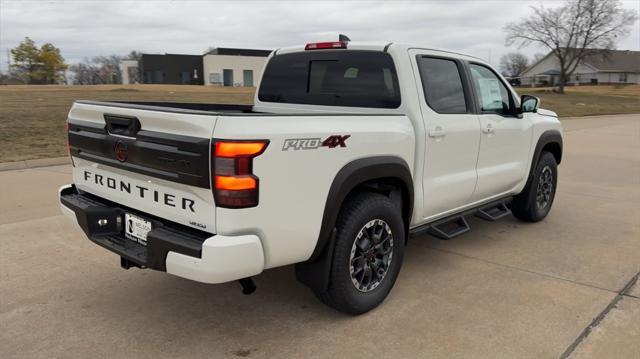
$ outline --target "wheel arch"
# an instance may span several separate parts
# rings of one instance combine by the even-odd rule
[[[552,153],[552,154],[556,160],[557,165],[558,163],[559,165],[562,159],[562,147],[561,143],[557,142],[553,141],[555,142],[550,142],[543,146],[543,147],[540,152],[540,153],[544,152],[548,152]]]
[[[362,189],[378,192],[387,191],[392,199],[395,191],[385,185],[394,186],[399,189],[399,193],[402,197],[402,214],[405,225],[405,235],[408,236],[408,227],[412,216],[414,197],[412,176],[406,161],[396,156],[375,156],[358,159],[348,163],[339,170],[332,182],[327,196],[317,243],[311,256],[306,262],[296,264],[296,276],[299,281],[312,288],[316,293],[324,291],[328,286],[329,271],[332,263],[333,239],[335,232],[335,226],[341,208],[350,195]]]
[[[562,161],[563,141],[560,131],[556,130],[547,130],[540,135],[537,142],[533,155],[528,178],[525,188],[530,184],[533,178],[533,174],[540,157],[543,152],[550,152],[554,157],[558,165]]]
[[[536,145],[536,149],[535,154],[536,158],[536,162],[542,152],[547,151],[552,153],[556,159],[557,164],[560,164],[562,158],[563,144],[563,140],[560,131],[556,130],[547,130],[541,134]]]
[[[378,192],[390,191],[384,185],[396,186],[401,191],[402,199],[402,216],[407,228],[411,219],[413,207],[413,180],[408,165],[402,158],[394,156],[378,156],[358,159],[348,163],[337,173],[333,180],[325,202],[325,206],[319,234],[315,249],[309,260],[313,261],[321,256],[329,240],[340,210],[350,195],[361,189],[367,189]]]

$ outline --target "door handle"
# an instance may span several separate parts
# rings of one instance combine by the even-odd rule
[[[437,138],[440,137],[444,137],[446,133],[446,132],[442,127],[438,126],[433,129],[430,129],[429,132],[429,137]]]
[[[483,133],[487,134],[491,134],[495,132],[495,130],[492,124],[487,124],[483,129]]]
[[[137,117],[119,115],[107,114],[103,115],[105,121],[107,130],[109,134],[131,137],[135,137],[141,127],[140,122]]]

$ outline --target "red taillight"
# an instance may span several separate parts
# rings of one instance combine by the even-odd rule
[[[65,122],[65,132],[67,136],[67,151],[70,158],[71,158],[71,149],[69,139],[69,126],[68,117],[67,120]]]
[[[266,146],[266,142],[216,142],[215,147],[215,153],[217,157],[226,157],[231,158],[243,156],[250,156],[254,157],[260,154],[264,150]]]
[[[69,139],[70,133],[69,129],[70,130],[69,120],[67,117],[67,120],[65,122],[65,129],[67,141],[67,150],[72,166],[75,167],[74,160],[73,162],[72,149],[70,143],[70,137]]]
[[[262,154],[268,145],[268,141],[244,141],[222,140],[214,140],[212,159],[212,168],[213,190],[215,200],[217,206],[227,208],[244,208],[257,206],[259,197],[258,198],[259,181],[258,177],[253,174],[253,158]]]
[[[347,42],[339,41],[335,42],[326,42],[310,43],[305,46],[305,50],[331,49],[346,49],[347,47]]]
[[[216,189],[229,190],[252,190],[257,188],[257,183],[256,179],[252,176],[223,176],[215,175],[215,185]]]

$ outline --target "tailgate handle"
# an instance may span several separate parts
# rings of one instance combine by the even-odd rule
[[[104,114],[104,118],[106,123],[107,131],[111,134],[115,135],[131,137],[135,137],[141,127],[140,122],[137,117],[120,115]]]

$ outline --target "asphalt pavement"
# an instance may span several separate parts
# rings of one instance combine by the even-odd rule
[[[407,248],[404,265],[393,292],[379,308],[359,317],[345,316],[321,304],[310,291],[295,280],[292,266],[267,271],[255,278],[258,289],[254,295],[242,296],[238,283],[207,285],[148,270],[121,270],[117,256],[91,243],[59,213],[56,188],[71,181],[69,165],[0,171],[0,358],[154,358],[177,357],[202,358],[350,358],[361,357],[394,358],[640,358],[640,284],[634,284],[640,271],[640,115],[618,115],[564,120],[565,148],[556,200],[548,218],[534,225],[507,218],[494,223],[471,219],[471,232],[447,242],[427,236],[413,239]]]

